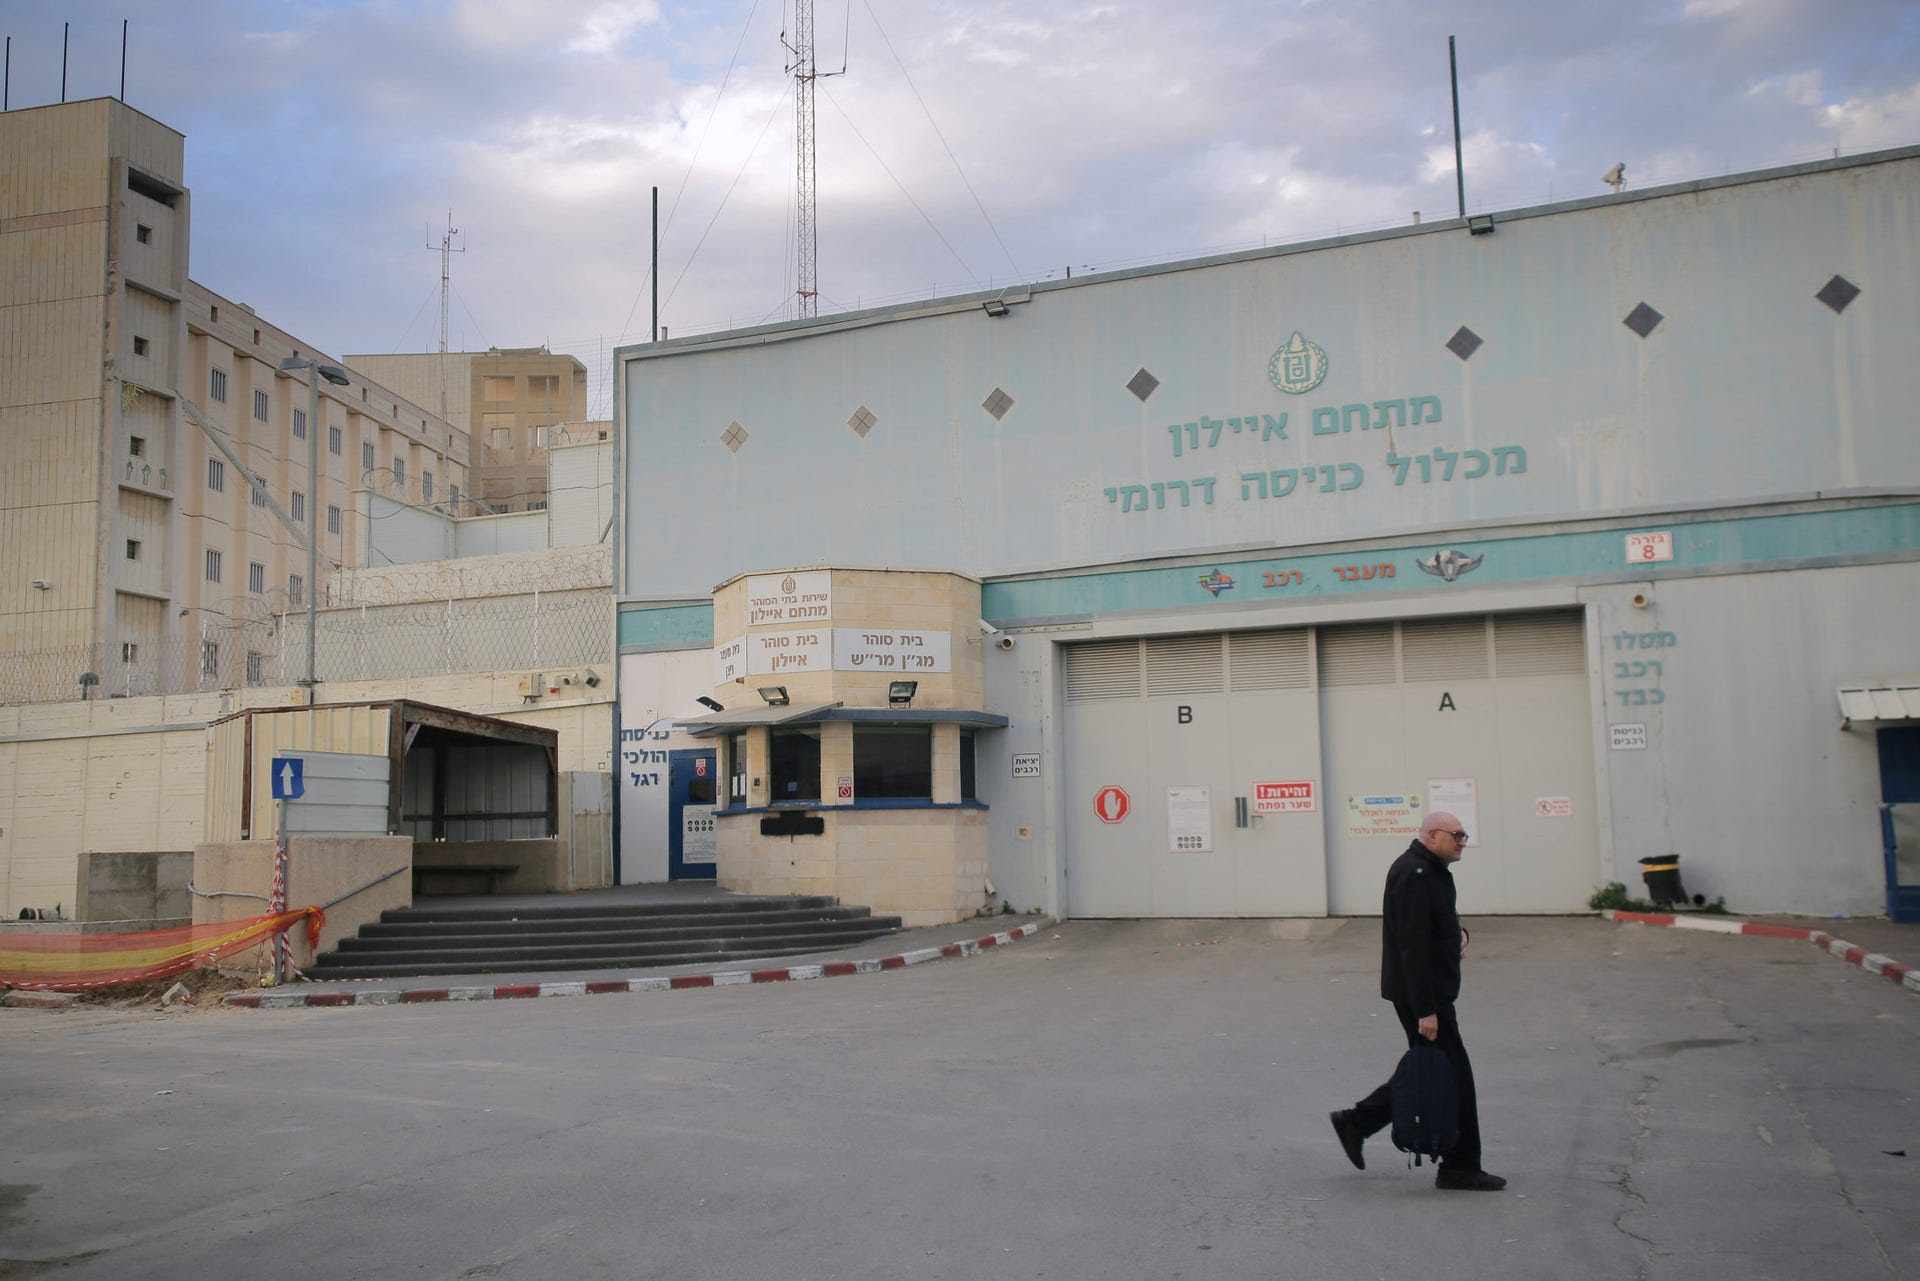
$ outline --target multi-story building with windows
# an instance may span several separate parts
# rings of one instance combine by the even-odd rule
[[[94,694],[151,694],[293,680],[280,614],[301,609],[333,568],[358,563],[360,492],[375,489],[427,501],[465,489],[470,442],[437,415],[354,372],[340,386],[324,380],[311,422],[308,368],[281,370],[288,358],[332,363],[311,345],[188,278],[191,200],[183,181],[184,138],[116,100],[99,99],[0,113],[0,152],[9,178],[0,195],[0,642],[0,701],[42,701]],[[310,510],[318,526],[320,583],[311,583],[303,537]]]
[[[571,355],[553,353],[544,348],[493,348],[483,352],[347,356],[350,366],[394,388],[419,403],[442,410],[448,422],[470,440],[469,472],[474,503],[454,514],[525,512],[545,508],[549,499],[547,486],[548,448],[555,443],[577,443],[577,437],[563,434],[563,424],[576,429],[588,411],[587,373],[583,364]]]

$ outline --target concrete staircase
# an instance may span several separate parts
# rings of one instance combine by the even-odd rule
[[[531,904],[523,900],[494,906],[474,897],[389,911],[317,959],[307,973],[314,981],[444,974],[476,974],[667,966],[735,961],[845,948],[890,934],[901,927],[899,917],[875,917],[866,906],[843,906],[834,898],[822,896],[755,897],[743,896],[669,902],[610,902],[577,895]]]

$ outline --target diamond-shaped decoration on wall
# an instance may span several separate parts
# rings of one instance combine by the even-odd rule
[[[749,433],[736,421],[731,423],[721,437],[721,442],[732,451],[737,453],[749,438]]]
[[[1126,385],[1127,390],[1142,402],[1146,401],[1153,392],[1160,385],[1160,381],[1142,366]]]
[[[1450,351],[1463,361],[1467,361],[1483,343],[1483,339],[1463,324],[1445,344]]]
[[[866,407],[862,404],[848,421],[849,427],[859,436],[864,439],[877,421],[877,417]]]
[[[996,421],[1002,420],[1014,403],[1014,399],[997,386],[981,405]]]
[[[1837,314],[1841,313],[1862,292],[1860,288],[1842,276],[1835,274],[1816,295],[1817,299]]]
[[[1644,340],[1664,319],[1663,315],[1642,300],[1624,319],[1623,324]]]

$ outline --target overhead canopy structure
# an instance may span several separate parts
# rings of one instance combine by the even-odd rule
[[[1883,721],[1920,719],[1920,677],[1866,679],[1840,683],[1837,688],[1843,728],[1856,721]]]

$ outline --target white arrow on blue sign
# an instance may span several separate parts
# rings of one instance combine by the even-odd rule
[[[304,794],[303,757],[275,757],[272,766],[272,798],[276,800],[290,800],[299,798]]]

